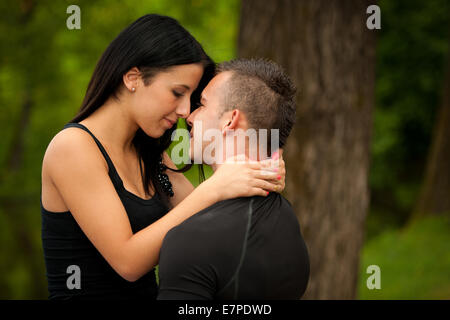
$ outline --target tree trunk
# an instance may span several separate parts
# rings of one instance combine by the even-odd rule
[[[448,55],[446,79],[444,85],[442,105],[436,119],[436,124],[434,130],[433,138],[428,158],[424,181],[422,187],[421,193],[414,212],[413,219],[428,214],[445,214],[450,215],[450,51]]]
[[[298,89],[296,123],[286,146],[284,156],[287,168],[286,185],[286,195],[296,211],[309,251],[311,266],[310,280],[304,299],[355,299],[359,269],[359,258],[364,236],[365,222],[369,204],[368,176],[374,93],[375,31],[366,29],[366,8],[374,1],[274,0],[242,0],[241,21],[238,48],[239,57],[265,57],[275,61],[283,66],[296,84]]]

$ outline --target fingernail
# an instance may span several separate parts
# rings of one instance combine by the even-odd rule
[[[269,195],[269,191],[268,193],[267,191],[266,196]]]
[[[275,151],[272,155],[272,159],[277,160],[279,157],[278,151]]]
[[[280,174],[277,178],[279,181],[281,178]]]

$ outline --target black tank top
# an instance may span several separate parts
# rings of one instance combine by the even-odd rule
[[[157,294],[157,286],[154,269],[135,282],[129,282],[116,273],[85,235],[70,212],[48,212],[41,203],[42,225],[42,240],[48,283],[49,299],[68,299],[72,298],[83,299],[134,299],[138,298],[155,299]],[[63,128],[76,127],[89,133],[97,144],[108,165],[108,174],[126,210],[133,232],[136,233],[164,216],[168,210],[156,193],[151,199],[143,199],[125,189],[122,181],[105,149],[96,137],[83,125],[76,123],[69,123]],[[79,281],[73,277],[79,277]],[[105,212],[101,214],[109,214]]]

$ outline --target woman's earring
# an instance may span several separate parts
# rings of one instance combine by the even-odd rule
[[[132,87],[131,90],[133,92],[135,92],[135,87]]]

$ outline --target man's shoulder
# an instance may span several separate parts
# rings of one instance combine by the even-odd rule
[[[244,213],[251,198],[236,198],[234,199],[230,199],[218,202],[200,211],[189,218],[176,227],[172,229],[175,232],[195,232],[201,234],[205,233],[210,234],[212,230],[221,229],[233,223],[239,222],[245,215],[240,213]]]
[[[235,224],[240,224],[246,221],[248,216],[248,211],[250,208],[254,210],[260,207],[261,205],[266,206],[278,202],[278,206],[293,211],[291,204],[285,197],[278,193],[270,193],[267,197],[259,196],[234,198],[218,202],[200,211],[189,218],[176,227],[171,230],[175,233],[191,233],[193,232],[199,235],[203,235],[208,236],[212,233],[219,230],[226,230],[230,228],[234,228]]]
[[[250,198],[237,198],[221,201],[200,211],[169,231],[166,235],[163,241],[163,248],[172,247],[183,247],[187,250],[193,250],[193,247],[198,245],[204,248],[213,247],[217,249],[224,243],[230,245],[234,237],[239,237],[239,234],[245,232],[245,225],[244,221],[246,218],[245,213],[247,209]]]

